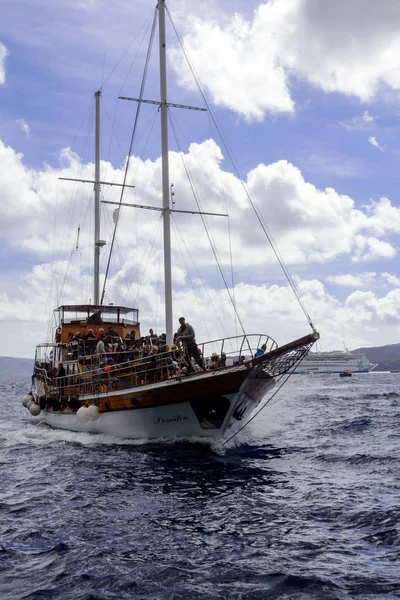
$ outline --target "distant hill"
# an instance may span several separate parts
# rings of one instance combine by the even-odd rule
[[[375,370],[382,371],[400,370],[400,343],[377,347],[359,348],[351,352],[361,352],[373,363],[379,363]]]
[[[0,376],[10,376],[23,377],[30,376],[33,371],[33,359],[28,359],[8,357],[0,357]]]

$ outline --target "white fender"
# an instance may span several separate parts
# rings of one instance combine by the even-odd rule
[[[34,403],[32,403],[29,409],[30,412],[32,416],[37,416],[40,414],[41,410],[40,406],[38,404]]]
[[[27,394],[23,396],[22,401],[23,406],[26,407],[28,402],[31,400],[33,400],[33,398],[32,394]]]
[[[85,406],[83,406],[79,408],[76,414],[77,421],[84,422],[89,420],[88,408]]]
[[[87,408],[87,420],[89,420],[94,421],[98,419],[100,415],[100,412],[97,406],[93,405],[92,405]]]

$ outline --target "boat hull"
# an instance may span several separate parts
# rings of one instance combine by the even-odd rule
[[[242,383],[237,387],[238,373],[233,374],[229,377],[216,377],[200,375],[180,381],[164,383],[157,386],[143,386],[143,388],[127,390],[123,394],[117,393],[97,396],[96,403],[100,407],[100,411],[95,420],[81,420],[82,415],[68,410],[42,410],[41,414],[44,422],[53,427],[72,431],[102,434],[131,439],[198,438],[220,439],[228,431],[231,436],[257,406],[261,400],[275,384],[275,379],[264,372],[256,377],[241,375]],[[87,403],[91,404],[94,399],[87,397]],[[235,392],[230,391],[234,386],[239,391]]]
[[[44,421],[52,427],[79,432],[85,432],[105,434],[123,438],[138,439],[174,437],[186,438],[191,437],[218,437],[222,434],[221,429],[204,429],[197,418],[189,402],[184,402],[158,407],[145,408],[136,410],[130,409],[100,413],[99,418],[93,422],[82,422],[78,421],[76,413],[42,411]],[[231,396],[225,396],[231,402],[235,400]]]

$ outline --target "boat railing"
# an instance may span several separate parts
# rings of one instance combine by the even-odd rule
[[[262,353],[267,353],[278,347],[277,342],[269,336],[257,334],[248,334],[248,335],[228,337],[197,344],[204,360],[216,354],[219,357],[224,354],[228,363],[238,363],[253,358],[256,354],[258,350]],[[264,345],[266,347],[261,350]]]
[[[43,383],[45,394],[56,396],[83,396],[147,385],[179,377],[190,376],[201,370],[197,364],[189,365],[184,346],[175,347],[172,352],[150,353],[145,356],[135,356],[140,352],[134,348],[116,351],[100,355],[95,353],[83,353],[83,346],[74,342],[66,344],[40,344],[46,356],[51,355],[51,349],[61,348],[64,358],[62,362],[66,373],[63,377],[57,376],[57,369],[55,364],[35,362],[35,376]],[[277,344],[270,336],[255,334],[220,339],[198,344],[202,358],[202,370],[220,372],[227,368],[241,368],[242,363],[254,357],[259,349],[265,345],[265,353],[277,348]]]

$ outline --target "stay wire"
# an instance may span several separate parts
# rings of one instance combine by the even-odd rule
[[[230,266],[232,285],[232,301],[233,309],[236,305],[235,290],[235,284],[233,266],[232,243],[231,234],[230,219],[228,214],[228,232],[229,244]],[[172,112],[170,112],[170,120],[174,119],[175,124],[180,133],[188,145],[189,146],[190,144],[179,124],[174,118]],[[222,186],[222,193],[220,197],[222,205],[225,211],[228,212],[228,208],[224,189]],[[208,178],[207,174],[204,169],[202,164],[197,158],[195,154],[192,155],[196,158],[199,167],[205,176],[207,180]],[[237,336],[238,326],[237,328],[238,322],[237,314],[234,309],[235,331]],[[177,137],[176,132],[175,134],[175,140]],[[209,120],[210,118],[209,114],[208,116]]]
[[[59,306],[58,302],[57,281],[55,277],[55,252],[56,228],[59,195],[59,180],[57,179],[56,193],[54,210],[53,231],[51,263],[50,288],[47,298],[46,307],[41,322],[40,331],[43,331],[46,318],[47,318],[47,334],[46,332],[47,339],[51,340],[52,321],[54,317],[54,313],[49,311],[51,310],[51,304],[53,293],[53,285],[56,289],[56,306]],[[45,317],[49,312],[50,312],[50,317]]]
[[[236,315],[239,323],[241,327],[243,334],[246,334],[245,329],[233,300],[226,277],[219,259],[208,229],[204,216],[200,214],[206,234],[223,281]],[[198,209],[201,214],[201,209],[199,203],[194,187],[193,182],[187,167],[176,133],[172,119],[170,119],[171,126],[175,137],[176,142],[178,146],[179,152],[189,183],[194,198]]]
[[[148,253],[146,248],[147,257],[147,261],[143,269],[143,273],[142,277],[140,281],[137,285],[137,292],[136,296],[134,300],[134,305],[138,304],[137,303],[141,287],[143,285],[143,281],[146,274],[147,269],[150,259],[150,257],[154,255],[154,251],[156,242],[156,238],[161,230],[162,219],[162,215],[161,213],[154,229],[153,234],[148,243],[147,248],[151,248]],[[144,253],[141,261],[138,268],[139,269],[143,261],[146,254]]]
[[[155,13],[152,11],[149,15],[146,21],[145,21],[135,37],[117,62],[102,84],[102,89],[118,67],[137,39],[142,31],[147,28],[153,14]],[[123,85],[125,84],[126,80],[125,78],[125,81]],[[135,59],[137,55],[136,53],[135,57]]]
[[[117,255],[119,259],[119,267],[125,279],[126,288],[126,292],[124,296],[124,302],[127,297],[131,295],[131,286],[125,266],[121,251],[117,244],[115,244],[114,251]],[[140,153],[136,157],[142,158],[147,147],[157,116],[157,112],[155,112],[152,118],[146,126],[145,130],[139,137],[136,141],[136,146],[148,130],[147,138],[144,141],[144,146]],[[135,219],[136,231],[134,239],[138,240],[137,231],[137,219]],[[136,173],[138,169],[134,170],[131,176],[133,181]],[[102,192],[103,199],[105,196],[104,192]],[[105,213],[107,217],[109,213]],[[114,180],[117,178],[115,176]],[[138,270],[138,264],[137,267]]]
[[[177,246],[182,258],[194,297],[206,331],[209,340],[211,337],[208,330],[206,321],[204,317],[200,302],[194,286],[190,271],[183,252],[182,251],[178,236],[178,234],[184,247],[187,255],[190,258],[197,273],[199,280],[202,281],[202,278],[195,264],[192,256],[188,248],[175,220],[173,215],[171,215],[172,219],[173,231],[175,235],[175,239]],[[216,310],[211,297],[208,292],[207,288],[203,284],[203,288],[207,295],[211,305],[214,309],[221,324],[223,327],[223,324],[219,317],[218,313]]]
[[[139,100],[138,104],[131,138],[122,187],[119,204],[119,208],[115,222],[114,230],[111,243],[105,276],[100,304],[103,304],[107,280],[110,267],[112,253],[118,224],[120,211],[128,173],[133,143],[136,132],[138,120],[141,108],[141,103]],[[142,79],[139,97],[140,101],[143,97],[143,96],[151,54],[154,38],[157,20],[157,9],[155,9],[152,27],[150,37]]]
[[[315,328],[288,270],[281,257],[269,231],[260,214],[257,206],[244,182],[244,178],[229,146],[222,133],[222,131],[218,124],[215,116],[208,101],[193,67],[190,61],[180,36],[173,21],[170,13],[168,7],[166,7],[169,18],[193,77],[218,133],[242,186],[259,223],[269,242],[279,264],[295,296],[298,301],[309,324],[313,331],[316,332]]]
[[[107,78],[106,83],[118,66],[124,57],[130,49],[139,36],[142,31],[144,30],[142,38],[140,42],[137,50],[132,60],[118,95],[119,96],[121,95],[124,87],[139,53],[146,35],[149,24],[151,20],[151,16],[155,13],[152,12],[135,37],[129,46],[125,51],[122,56],[113,69]],[[108,116],[111,124],[111,133],[109,146],[108,150],[107,161],[108,163],[111,152],[112,142],[115,136],[123,158],[125,156],[115,132],[115,126],[119,104],[118,96],[116,100],[113,122]],[[103,83],[101,90],[104,85]]]
[[[57,251],[61,254],[65,249],[68,242],[68,228],[72,223],[75,208],[78,203],[80,212],[79,221],[82,221],[83,202],[78,202],[81,193],[78,189],[78,185],[75,181],[75,184],[68,207],[66,216]],[[82,158],[80,165],[80,173],[83,173],[83,165],[87,160],[89,153],[90,140],[92,140],[94,119],[88,118],[93,112],[93,103],[91,100],[91,110],[87,111],[85,117],[85,121],[87,118],[86,132],[84,137],[84,141],[81,154]],[[68,261],[64,261],[66,265],[57,277],[58,288],[57,286],[58,305],[62,302],[62,298],[64,297],[67,278],[74,261],[74,252],[71,250]],[[83,120],[80,127],[83,128]],[[74,144],[78,134],[76,134]]]
[[[101,95],[101,104],[108,119],[111,127],[111,136],[110,141],[107,158],[107,162],[109,162],[109,158],[111,153],[112,140],[115,139],[121,153],[122,158],[124,158],[124,152],[121,145],[118,137],[116,132],[115,125],[117,110],[117,108],[115,112],[114,118],[112,121],[108,111],[106,105],[103,100]],[[105,180],[107,175],[104,175]],[[117,105],[118,107],[118,102]]]

